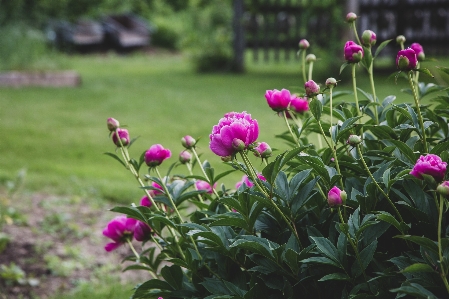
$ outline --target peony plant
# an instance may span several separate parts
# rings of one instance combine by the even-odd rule
[[[422,97],[442,89],[434,84],[419,83],[419,73],[432,74],[420,65],[425,63],[423,47],[415,43],[405,49],[405,36],[396,39],[400,46],[396,59],[396,68],[409,82],[410,103],[395,103],[396,96],[391,95],[382,100],[376,96],[372,63],[389,41],[381,42],[373,54],[377,34],[370,30],[364,31],[361,42],[355,30],[356,14],[350,12],[345,19],[355,31],[356,40],[342,44],[342,70],[351,65],[353,92],[336,92],[338,80],[331,77],[321,86],[312,79],[313,62],[304,55],[311,46],[304,38],[298,43],[302,60],[303,93],[272,89],[265,92],[267,106],[282,117],[287,130],[278,136],[292,148],[275,156],[267,143],[259,140],[259,122],[246,112],[227,112],[210,131],[209,148],[221,161],[229,166],[229,170],[217,175],[209,161],[201,161],[196,146],[201,141],[188,135],[181,138],[182,152],[165,176],[160,175],[159,166],[169,161],[171,151],[158,144],[152,146],[137,159],[131,158],[127,149],[133,142],[117,120],[109,118],[106,123],[119,154],[107,153],[121,163],[136,179],[144,194],[138,205],[115,207],[112,211],[122,214],[109,222],[103,234],[113,240],[104,247],[108,251],[127,244],[132,254],[125,260],[133,262],[126,270],[145,270],[149,276],[142,275],[142,283],[136,286],[133,298],[443,298],[449,298],[449,228],[448,213],[449,183],[447,171],[449,140],[448,117],[449,94],[431,100],[432,105],[422,105]],[[370,79],[370,92],[357,88],[356,71],[361,65],[365,68]],[[243,178],[232,187],[218,184],[222,178],[235,171],[240,172]],[[310,63],[307,75],[305,64]]]

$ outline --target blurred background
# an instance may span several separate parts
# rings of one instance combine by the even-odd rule
[[[86,253],[75,245],[62,249],[54,244],[77,244],[84,238],[97,237],[90,246],[102,249],[102,218],[116,216],[106,210],[117,204],[138,203],[142,193],[131,174],[103,153],[116,151],[106,128],[106,118],[113,117],[125,124],[132,138],[139,137],[129,150],[134,158],[157,142],[172,150],[172,158],[162,165],[165,172],[182,150],[180,138],[188,134],[199,139],[198,150],[219,172],[230,169],[208,149],[208,136],[223,114],[232,111],[247,111],[260,122],[260,141],[266,141],[279,153],[287,146],[275,136],[286,130],[283,121],[266,105],[265,90],[286,88],[298,93],[304,93],[300,61],[297,55],[299,39],[307,39],[311,46],[307,51],[316,55],[313,79],[321,84],[330,76],[340,81],[336,91],[352,90],[349,68],[340,73],[340,66],[344,63],[343,48],[346,41],[355,38],[344,18],[350,10],[358,15],[357,28],[359,35],[368,28],[377,34],[377,46],[385,40],[394,39],[375,60],[376,89],[380,100],[395,94],[398,102],[412,101],[410,96],[399,91],[409,85],[405,80],[394,81],[394,60],[399,47],[394,40],[399,33],[406,37],[406,46],[418,41],[424,48],[426,59],[422,66],[430,69],[436,79],[420,75],[423,82],[447,86],[448,78],[434,67],[449,65],[449,9],[447,0],[318,0],[41,0],[0,0],[0,225],[8,234],[0,238],[0,298],[13,298],[36,293],[38,297],[49,298],[57,292],[75,298],[122,298],[128,296],[132,287],[111,289],[108,274],[119,271],[103,260],[99,266],[94,262],[63,264],[63,260],[86,260]],[[9,228],[12,224],[24,227],[36,226],[28,254],[39,256],[46,278],[40,278],[40,288],[52,277],[65,278],[60,289],[38,292],[32,280],[26,280],[27,291],[22,288],[11,291],[23,277],[34,278],[24,261],[19,267],[25,274],[13,267],[5,253],[12,248],[14,232]],[[370,92],[365,68],[357,68],[358,87]],[[234,174],[223,180],[227,188],[232,188],[242,175]],[[80,206],[89,207],[92,214],[73,214]],[[58,234],[59,239],[43,242],[42,234]],[[77,273],[86,269],[91,273],[75,279]],[[173,173],[186,173],[185,169],[176,166]],[[350,94],[339,99],[352,102]],[[72,209],[61,213],[62,206]],[[1,297],[7,288],[9,297]],[[96,271],[96,281],[89,276]],[[263,168],[261,162],[254,160],[258,167]],[[37,220],[38,211],[45,211]]]

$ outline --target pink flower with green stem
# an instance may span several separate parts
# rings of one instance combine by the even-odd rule
[[[145,153],[144,158],[146,164],[150,167],[154,167],[159,165],[166,159],[170,158],[171,156],[171,152],[169,149],[165,149],[161,144],[155,144],[150,147]]]
[[[216,188],[217,184],[216,182],[213,187],[212,187],[208,182],[200,180],[196,180],[195,182],[195,186],[197,190],[205,190],[207,194],[212,194],[214,189]]]
[[[126,146],[130,143],[130,139],[128,131],[129,130],[117,128],[112,134],[112,140],[113,142],[117,147]]]
[[[347,197],[346,192],[339,189],[339,188],[335,186],[333,187],[332,187],[328,193],[328,195],[327,200],[330,207],[337,207],[343,205],[345,202]]]
[[[135,226],[134,235],[134,236],[136,240],[141,242],[145,242],[151,239],[153,233],[152,230],[149,225],[144,222],[138,220]]]
[[[113,118],[108,118],[107,120],[107,124],[108,130],[112,132],[119,128],[120,125],[118,120],[117,120]]]
[[[410,46],[411,49],[414,50],[415,53],[419,62],[424,60],[425,58],[425,54],[422,46],[418,43],[412,43]]]
[[[265,159],[271,156],[272,154],[272,150],[270,146],[265,142],[259,142],[261,143],[257,143],[257,145],[253,150],[254,153],[256,157],[261,157],[259,158]]]
[[[116,217],[109,222],[106,227],[103,231],[103,235],[111,239],[114,242],[109,243],[105,246],[105,250],[109,252],[114,250],[125,243],[130,242],[133,238],[136,224],[138,220],[121,215]]]
[[[283,89],[280,91],[276,89],[272,90],[267,90],[265,94],[265,97],[270,108],[277,112],[283,111],[287,110],[290,104],[292,95],[291,94],[289,90]]]
[[[344,56],[345,60],[349,63],[357,63],[361,61],[364,55],[363,47],[359,45],[352,41],[347,41],[344,47]]]
[[[148,191],[151,197],[153,198],[163,193],[163,187],[158,184],[152,181],[151,186],[156,189],[149,189]],[[152,203],[148,195],[146,195],[142,197],[140,203],[141,206],[151,207],[152,205]]]
[[[423,157],[422,154],[415,164],[410,174],[414,176],[419,179],[423,179],[423,175],[428,175],[434,177],[435,181],[440,182],[444,179],[447,167],[447,163],[442,161],[442,159],[438,156],[433,154],[429,154]]]
[[[408,71],[416,69],[418,60],[415,51],[411,48],[407,48],[407,49],[399,51],[396,58],[396,65],[399,70],[404,71]]]
[[[239,145],[243,144],[244,148],[242,149],[247,149],[249,145],[257,140],[259,133],[259,128],[257,120],[251,118],[251,115],[245,112],[238,113],[236,112],[231,112],[224,115],[217,125],[214,126],[210,135],[210,142],[209,146],[213,153],[221,157],[234,156],[239,150],[235,148],[235,144]]]

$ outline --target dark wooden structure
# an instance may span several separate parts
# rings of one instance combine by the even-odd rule
[[[424,48],[426,55],[445,55],[449,54],[449,0],[358,0],[359,10],[357,24],[360,35],[364,30],[369,29],[377,33],[378,40],[394,39],[399,35],[404,35],[406,38],[406,46],[416,42],[420,43]]]
[[[142,47],[148,45],[150,41],[150,29],[147,23],[143,19],[131,14],[124,14],[120,15],[112,15],[104,17],[103,24],[105,33],[106,41],[111,43],[117,47],[122,48]]]

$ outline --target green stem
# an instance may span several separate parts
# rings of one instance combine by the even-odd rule
[[[146,186],[141,179],[137,171],[131,163],[130,162],[129,164],[130,158],[129,154],[127,150],[124,146],[121,139],[119,138],[117,130],[116,129],[115,133],[120,144],[120,148],[125,164],[137,180],[141,187],[145,188],[143,189],[145,193],[150,200],[151,201],[153,208],[154,206],[157,211],[160,211],[159,207],[156,204],[150,193],[149,193],[148,189],[145,189]]]
[[[311,79],[312,81],[313,66],[313,65],[314,64],[312,60],[309,64],[308,77],[309,82]]]
[[[207,180],[211,187],[215,195],[219,198],[219,196],[212,183],[209,178],[204,169],[197,153],[194,147],[191,148],[193,155],[194,153],[195,159],[196,159],[198,164],[201,169],[204,176]]]
[[[302,50],[302,71],[304,83],[305,83],[307,82],[306,73],[305,63],[306,64],[305,58],[306,54],[306,50],[304,50],[306,49]]]
[[[440,274],[442,278],[447,291],[449,294],[449,284],[447,280],[446,273],[444,267],[442,252],[441,232],[442,228],[443,212],[444,204],[444,200],[442,195],[440,195],[439,210],[438,232],[438,246],[440,265],[441,269],[441,273]]]
[[[156,243],[156,245],[159,249],[161,252],[163,250],[159,243],[157,241],[151,233],[151,240],[152,240],[155,245]]]
[[[129,239],[127,239],[127,241],[133,253],[136,257],[136,261],[137,263],[141,263],[140,260],[140,256],[137,252],[132,244],[131,240]],[[151,276],[156,279],[157,279],[157,276],[150,270],[147,271],[151,274]]]
[[[245,153],[243,152],[244,151],[240,152],[242,159],[244,162],[247,168],[252,180],[257,187],[266,197],[272,204],[275,209],[281,216],[294,234],[297,240],[300,247],[301,248],[303,248],[302,244],[295,226],[294,225],[293,221],[289,220],[287,217],[280,209],[275,203],[273,200],[270,200],[270,197],[266,190],[260,186],[257,175],[256,175],[253,167],[251,163]]]
[[[285,110],[282,112],[283,116],[284,119],[288,129],[292,137],[296,143],[299,148],[301,146],[298,139],[297,138],[297,137],[293,132],[287,118],[287,113]]]
[[[162,186],[165,192],[167,197],[172,205],[176,213],[179,218],[181,223],[184,222],[177,208],[169,191],[157,167],[154,167],[155,170],[162,184]]]
[[[428,153],[428,148],[426,138],[425,130],[423,122],[423,118],[420,110],[420,106],[419,101],[414,84],[413,75],[413,71],[409,71],[408,76],[409,82],[414,98],[418,116],[421,128],[422,134],[422,141],[424,144],[424,149],[425,153]]]
[[[352,65],[352,76],[353,90],[355,99],[357,114],[357,116],[361,116],[360,108],[359,106],[357,90],[356,77],[356,65],[354,62]],[[361,124],[361,119],[359,119],[359,124]]]
[[[375,87],[374,83],[373,72],[373,67],[374,61],[372,61],[368,71],[369,75],[370,83],[374,102],[377,103],[377,99]],[[379,123],[379,121],[377,107],[376,105],[374,108],[375,124],[378,125]]]
[[[362,153],[360,149],[360,145],[357,145],[357,150],[363,165],[365,169],[369,175],[373,182],[380,191],[387,199],[390,204],[399,218],[402,223],[403,221],[403,219],[400,213],[392,201],[389,197],[379,185],[371,173],[363,157]],[[404,234],[404,232],[402,231],[400,232]]]
[[[187,163],[185,164],[188,170],[190,175],[193,176],[193,173],[192,168],[190,163]],[[199,195],[197,196],[200,202],[203,203],[204,203],[203,199],[202,199],[201,195]],[[195,190],[198,190],[196,186],[196,184],[194,184]],[[194,183],[196,182],[196,179],[193,179]],[[207,215],[206,216],[207,218]]]
[[[359,45],[363,45],[362,44],[359,38],[357,31],[355,22],[352,22],[352,27],[357,41]]]

